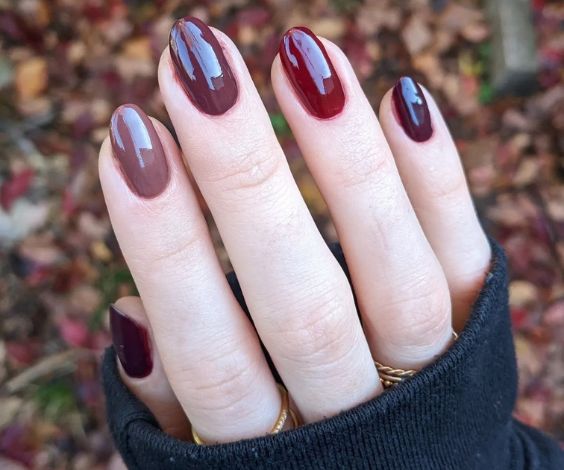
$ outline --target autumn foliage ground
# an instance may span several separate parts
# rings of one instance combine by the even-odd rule
[[[98,368],[100,352],[109,342],[106,307],[116,297],[134,293],[134,287],[110,227],[97,176],[97,152],[113,109],[123,102],[134,102],[164,122],[169,122],[158,92],[154,69],[174,18],[193,13],[229,34],[239,46],[266,105],[300,187],[325,237],[335,237],[326,207],[306,169],[270,89],[269,70],[281,34],[288,27],[301,23],[339,44],[348,55],[374,107],[401,74],[411,74],[428,87],[440,103],[461,152],[478,209],[486,228],[505,246],[512,269],[510,300],[520,374],[517,417],[564,440],[563,342],[564,338],[564,87],[563,82],[564,42],[564,7],[557,1],[534,0],[532,4],[538,40],[539,88],[527,98],[495,97],[487,70],[492,51],[489,26],[478,1],[420,0],[314,0],[228,0],[191,2],[178,0],[0,0],[0,345],[0,468],[104,468],[113,451],[107,431]],[[227,267],[227,258],[218,240],[218,252]]]

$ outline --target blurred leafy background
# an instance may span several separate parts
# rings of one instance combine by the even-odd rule
[[[471,0],[229,0],[207,1],[155,0],[0,0],[0,369],[0,468],[104,469],[113,452],[106,425],[98,368],[100,353],[109,342],[106,308],[111,301],[135,290],[111,230],[97,176],[97,151],[105,135],[112,110],[121,103],[134,102],[165,123],[169,122],[157,89],[156,65],[174,19],[191,13],[226,32],[238,45],[261,94],[302,192],[326,238],[335,237],[326,207],[300,157],[299,152],[269,86],[270,65],[282,33],[291,26],[303,24],[340,45],[348,55],[374,108],[399,76],[410,73],[432,91],[447,118],[462,155],[472,191],[485,226],[506,248],[512,268],[510,299],[520,373],[517,417],[564,440],[564,287],[563,276],[564,254],[564,82],[564,5],[559,1],[535,0],[531,4],[537,37],[538,89],[527,98],[495,98],[487,70],[492,52],[491,29],[480,2]],[[227,258],[214,229],[220,256],[227,267]]]

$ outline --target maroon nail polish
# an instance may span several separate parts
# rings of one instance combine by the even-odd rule
[[[147,330],[142,326],[120,312],[114,305],[110,305],[109,309],[110,315],[110,324],[114,348],[124,370],[130,378],[141,378],[145,377],[151,373],[153,365],[152,355],[149,337]]]
[[[288,77],[306,109],[313,115],[319,118],[326,119],[335,116],[343,109],[345,102],[345,95],[339,78],[322,43],[310,30],[304,27],[295,27],[286,32],[280,44],[279,51],[281,61]]]
[[[425,97],[419,85],[411,77],[402,77],[395,85],[392,96],[398,119],[406,134],[413,140],[417,142],[423,142],[429,139],[433,132],[430,113],[426,101]]]
[[[128,104],[119,107],[112,115],[110,129],[111,142],[114,155],[118,161],[126,181],[131,190],[143,198],[151,198],[160,194],[168,184],[169,178],[169,169],[160,140],[149,118],[140,108],[134,105]]]
[[[176,69],[178,79],[186,93],[194,104],[203,112],[212,115],[221,115],[231,108],[237,99],[238,93],[237,83],[218,41],[208,26],[196,18],[188,17],[176,21],[171,30],[169,44],[172,59]]]

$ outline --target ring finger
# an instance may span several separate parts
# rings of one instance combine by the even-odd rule
[[[491,250],[485,234],[480,225],[466,182],[464,173],[456,147],[438,108],[431,96],[427,93],[411,78],[404,77],[399,80],[394,89],[386,94],[380,105],[380,122],[393,153],[404,184],[424,231],[440,262],[447,279],[453,306],[453,323],[458,331],[462,330],[474,300],[482,284],[490,262]]]
[[[399,368],[410,369],[422,367],[431,361],[446,348],[451,339],[451,309],[447,283],[441,267],[422,230],[404,188],[385,137],[346,57],[336,46],[325,40],[321,41],[305,28],[293,28],[285,35],[272,70],[272,82],[279,103],[291,127],[310,169],[328,204],[348,263],[363,319],[365,330],[373,355],[379,362]]]

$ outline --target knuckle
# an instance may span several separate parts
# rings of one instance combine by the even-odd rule
[[[355,323],[349,320],[350,309],[348,303],[343,296],[335,293],[329,293],[300,303],[299,307],[291,310],[293,313],[291,317],[286,319],[285,325],[281,327],[278,333],[282,349],[281,353],[288,361],[298,363],[303,367],[309,365],[316,368],[320,363],[328,366],[338,363],[347,355],[354,345]]]
[[[396,345],[416,347],[425,347],[431,345],[444,336],[444,331],[450,327],[451,319],[451,301],[448,289],[444,280],[428,277],[406,285],[403,298],[398,302],[387,306],[395,312],[403,312],[403,318],[409,317],[409,322],[398,322],[390,325],[390,337]]]
[[[155,268],[162,266],[168,266],[181,262],[185,263],[195,258],[200,258],[202,253],[205,249],[205,228],[198,226],[191,226],[182,231],[182,235],[178,237],[178,233],[173,234],[169,237],[165,236],[159,238],[159,240],[152,244],[152,248],[144,253],[144,266],[153,272],[157,273],[161,270]]]
[[[429,183],[428,185],[429,196],[433,199],[444,201],[452,201],[455,203],[459,202],[461,198],[468,197],[468,190],[465,177],[462,172],[450,172],[447,174],[436,174]]]
[[[258,376],[256,369],[252,367],[238,355],[234,355],[230,360],[215,360],[201,363],[206,365],[197,370],[184,371],[183,374],[188,382],[189,393],[198,403],[198,407],[203,411],[223,412],[243,406],[248,396],[255,387]]]
[[[246,143],[239,149],[230,154],[223,162],[212,171],[212,173],[205,181],[220,186],[222,191],[234,192],[260,189],[268,183],[280,169],[282,160],[272,149],[270,145],[262,141],[256,142],[251,141]]]
[[[391,159],[382,151],[373,148],[369,139],[360,139],[355,139],[353,143],[345,145],[345,148],[350,148],[354,150],[344,154],[344,161],[337,176],[340,185],[346,188],[352,188],[379,181],[390,173],[392,166]]]

